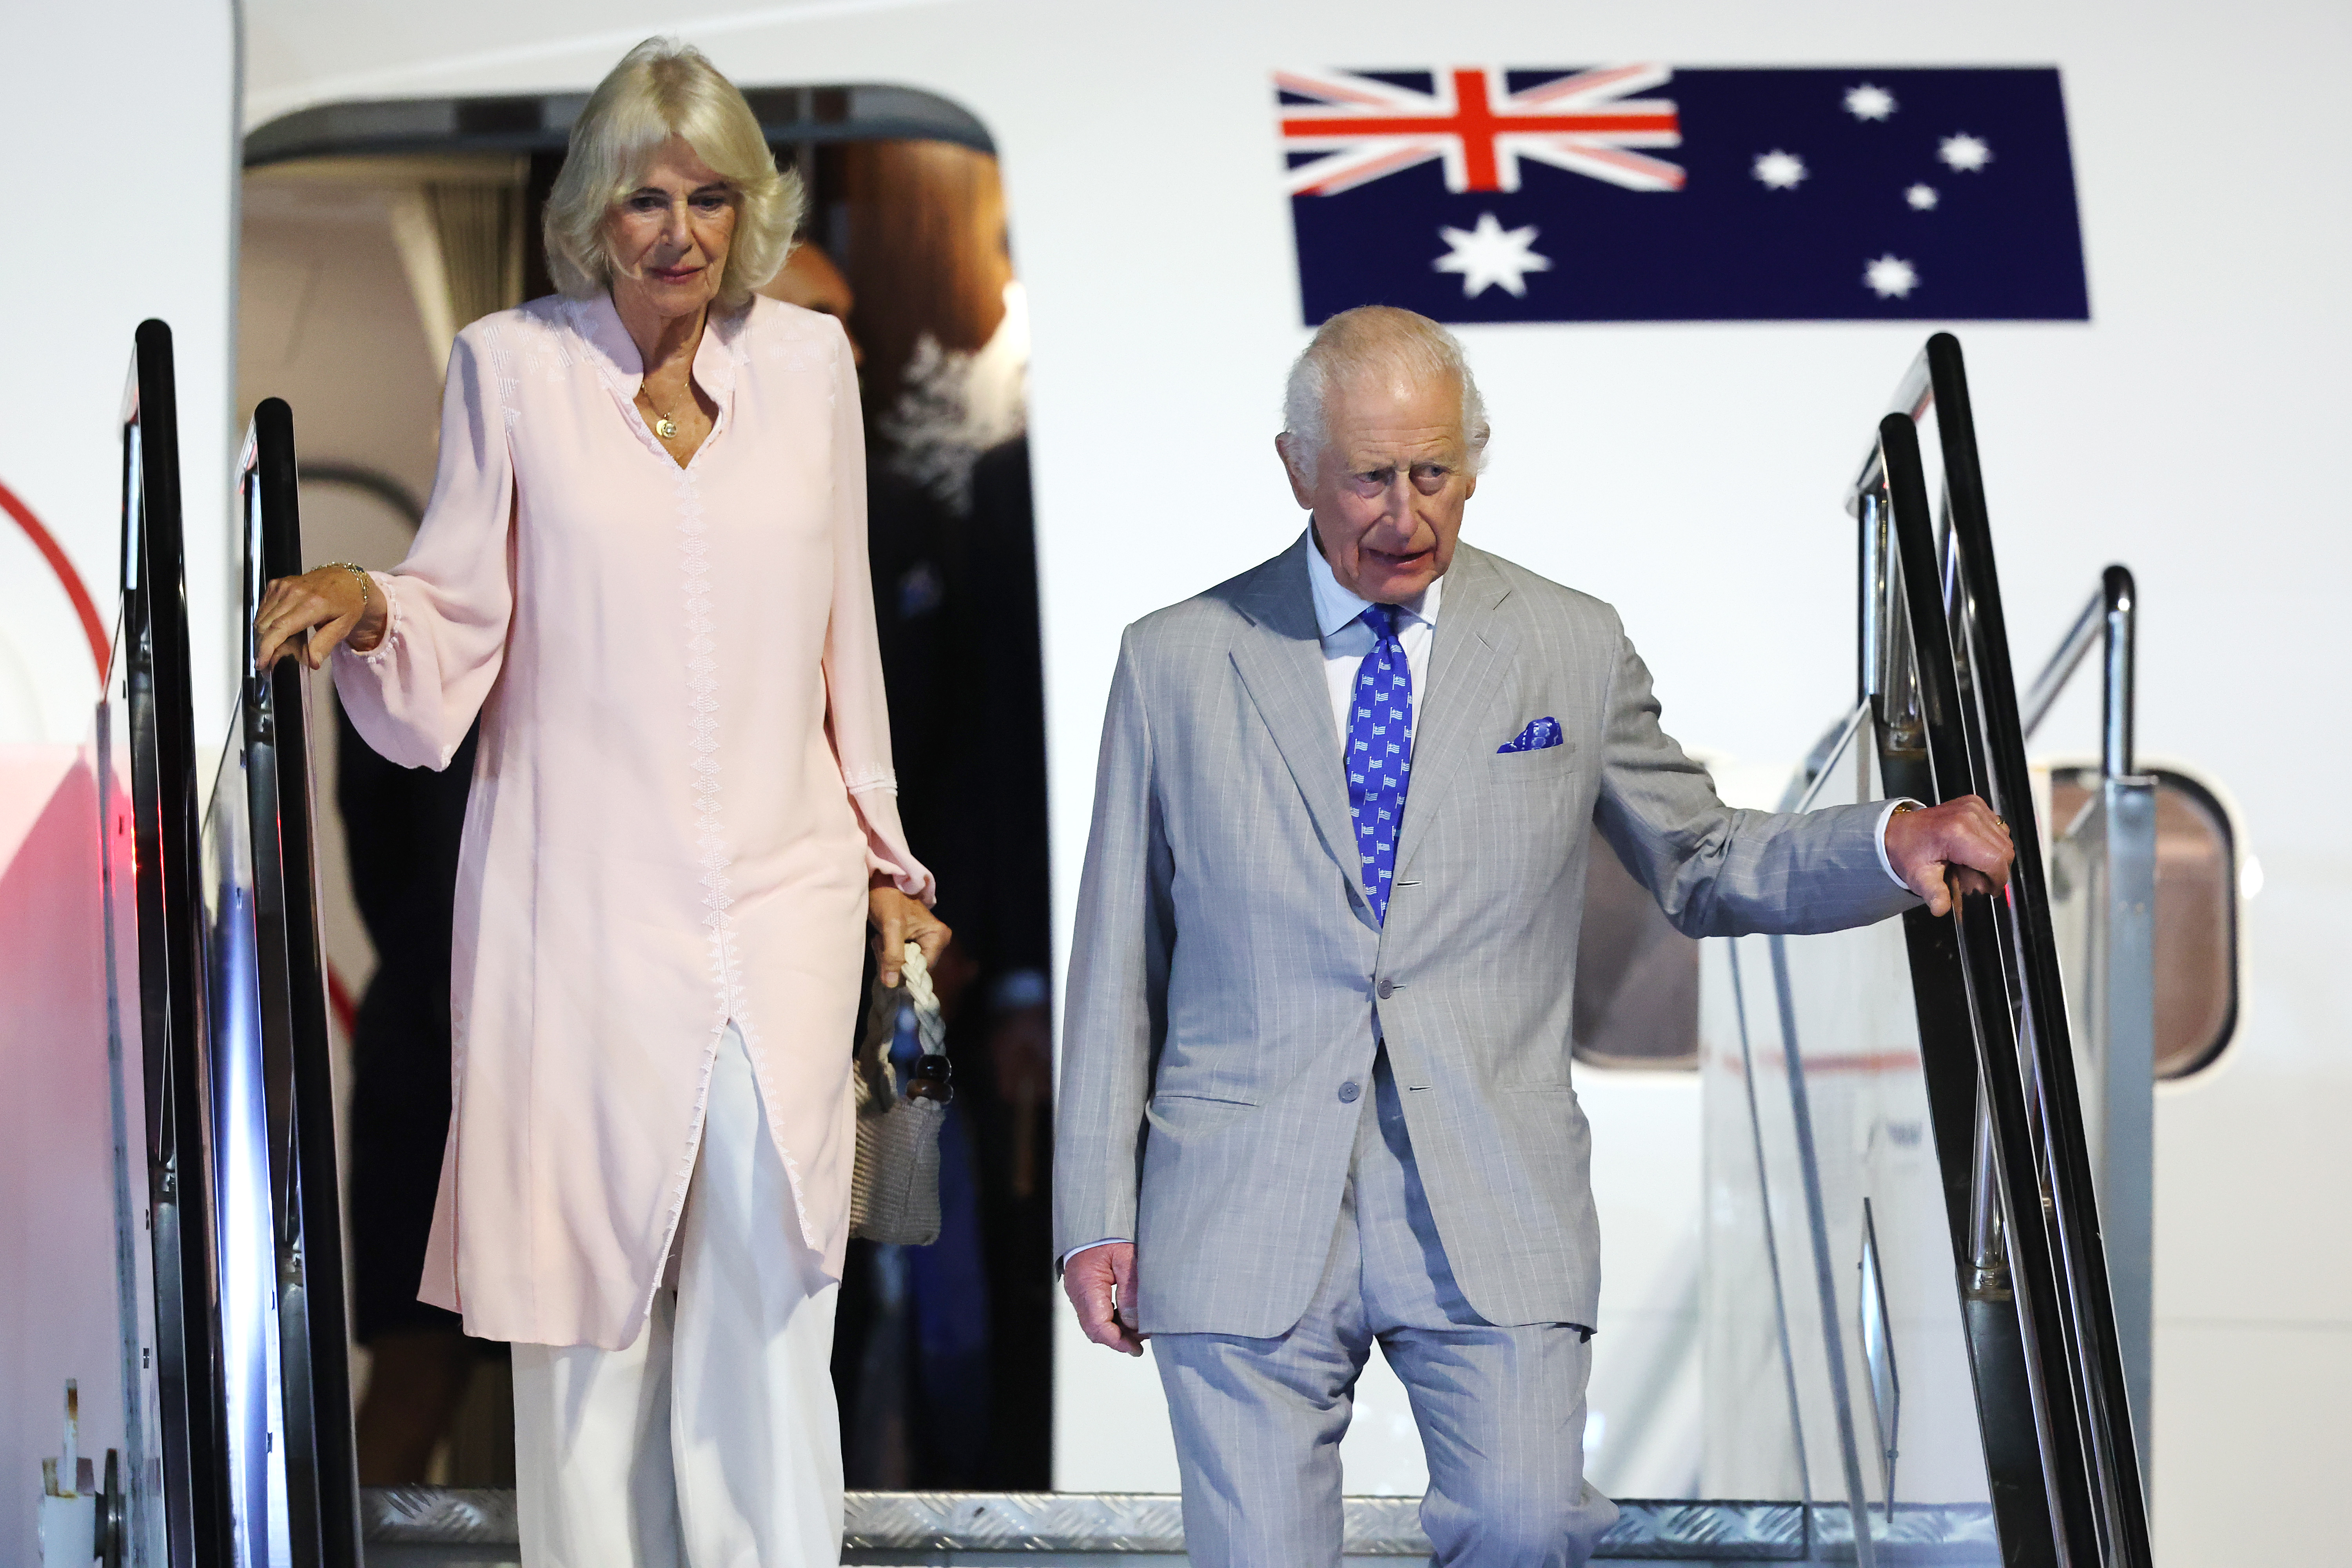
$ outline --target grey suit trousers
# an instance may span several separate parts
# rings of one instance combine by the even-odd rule
[[[1591,1351],[1577,1324],[1493,1325],[1473,1310],[1457,1288],[1415,1166],[1398,1087],[1383,1050],[1374,1061],[1372,1093],[1350,1084],[1363,1108],[1328,1258],[1307,1313],[1287,1333],[1268,1338],[1199,1332],[1160,1333],[1151,1341],[1171,1415],[1182,1473],[1187,1547],[1195,1568],[1338,1568],[1343,1545],[1340,1443],[1351,1419],[1353,1389],[1376,1340],[1410,1394],[1432,1479],[1420,1512],[1438,1564],[1465,1568],[1571,1568],[1583,1563],[1618,1510],[1582,1479],[1582,1443]]]

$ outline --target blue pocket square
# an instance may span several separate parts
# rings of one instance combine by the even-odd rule
[[[1548,716],[1528,723],[1517,738],[1497,749],[1497,754],[1529,752],[1560,746],[1564,739],[1560,726],[1555,718]]]

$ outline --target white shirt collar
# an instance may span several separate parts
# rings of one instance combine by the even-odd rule
[[[1358,619],[1373,602],[1361,598],[1338,583],[1336,576],[1314,539],[1311,524],[1307,540],[1307,560],[1319,636],[1327,639]],[[1404,602],[1399,606],[1412,616],[1433,626],[1438,615],[1443,586],[1443,576],[1433,581],[1416,600]]]

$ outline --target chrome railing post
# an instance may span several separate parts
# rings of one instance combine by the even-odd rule
[[[1892,544],[1889,514],[1883,493],[1874,488],[1859,497],[1863,562],[1862,700],[1875,700],[1874,715],[1884,731],[1884,747],[1894,752],[1913,753],[1924,751],[1924,722],[1917,677],[1909,645],[1910,630],[1901,578],[1901,562]]]
[[[2101,1129],[2096,1173],[2118,1341],[2133,1411],[2133,1435],[2146,1475],[2152,1361],[2153,1121],[2155,1031],[2157,780],[2137,772],[2134,734],[2136,589],[2130,572],[2112,564],[2104,574],[2101,605],[2105,632],[2101,783],[2105,872],[2095,888],[2095,924],[2092,936],[2092,1023],[2085,1040],[2100,1054],[2097,1080]]]
[[[2053,823],[2053,863],[2071,888],[2063,900],[2080,913],[2068,917],[2062,955],[2080,1029],[2076,1035],[2086,1139],[2092,1157],[2117,1339],[2144,1476],[2151,1376],[2155,932],[2156,779],[2136,773],[2135,688],[2136,590],[2130,572],[2113,564],[2021,704],[2021,724],[2029,737],[2096,643],[2102,647],[2100,763],[2094,800],[2071,822]]]
[[[1972,1264],[1969,1293],[1977,1300],[2005,1300],[2010,1294],[2010,1276],[1994,1156],[1993,1132],[1990,1110],[1980,1088],[1970,1183],[1971,1204],[1969,1243]]]
[[[1887,627],[1885,611],[1887,600],[1885,519],[1877,496],[1874,491],[1861,499],[1859,681],[1858,703],[1885,693]]]
[[[2082,619],[2088,624],[2095,610],[2105,629],[2102,747],[2102,773],[2108,779],[2134,774],[2134,690],[2136,586],[2129,570],[2116,563],[2105,569],[2101,593]]]

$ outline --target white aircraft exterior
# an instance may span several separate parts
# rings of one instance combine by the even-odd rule
[[[1103,698],[1120,627],[1275,552],[1302,526],[1272,454],[1284,368],[1305,340],[1270,83],[1276,68],[1658,61],[1694,65],[2054,65],[2063,71],[2093,303],[2089,323],[1963,323],[2017,664],[2034,668],[2111,560],[2129,563],[2142,591],[2139,743],[2228,787],[2243,856],[2243,984],[2236,1037],[2215,1066],[2158,1090],[2152,1498],[2159,1555],[2172,1563],[2341,1561],[2336,1471],[2352,1438],[2352,1004],[2342,976],[2352,941],[2352,736],[2337,690],[2352,534],[2335,441],[2351,337],[2352,121],[2341,110],[2352,14],[2316,0],[1947,6],[1477,0],[1449,5],[1266,0],[1106,6],[1070,0],[819,0],[677,10],[609,0],[107,3],[11,10],[11,81],[0,115],[19,161],[0,283],[11,373],[0,381],[0,480],[49,531],[110,616],[121,484],[116,420],[134,324],[161,316],[176,334],[199,734],[221,733],[233,692],[228,469],[246,410],[233,407],[240,134],[310,106],[386,98],[583,92],[642,37],[682,35],[744,86],[901,83],[963,105],[994,138],[1033,324],[1031,412],[1045,617],[1059,940],[1066,948]],[[1854,542],[1839,498],[1885,398],[1930,323],[1490,326],[1463,330],[1495,421],[1491,464],[1468,517],[1473,541],[1614,603],[1656,674],[1669,728],[1738,780],[1777,779],[1852,696]],[[1699,1204],[1696,1085],[1689,1077],[1580,1069],[1610,1251],[1603,1328],[1636,1329]],[[15,771],[0,819],[11,853],[86,721],[97,685],[73,610],[39,554],[0,525],[0,754]],[[1093,1351],[1065,1322],[1056,1394],[1057,1484],[1067,1489],[1172,1489],[1173,1462],[1151,1366]],[[57,1381],[81,1369],[89,1452],[104,1445],[112,1325],[18,1274],[0,1292],[7,1475],[54,1447]],[[0,1112],[7,1209],[104,1228],[111,1212],[34,1122],[89,1115],[88,1073],[19,1095],[35,1045],[0,999],[11,1109]],[[1372,1383],[1349,1450],[1352,1488],[1411,1487],[1418,1455],[1393,1388]],[[2037,750],[2095,754],[2095,697],[2086,684],[2044,726]]]

